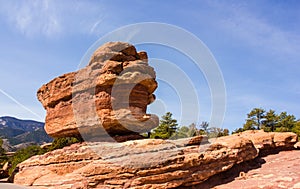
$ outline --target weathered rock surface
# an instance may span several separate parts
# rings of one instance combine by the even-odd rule
[[[237,188],[242,189],[259,189],[257,188],[266,189],[300,189],[300,150],[293,150],[291,151],[282,151],[277,154],[268,155],[268,156],[257,159],[254,163],[250,162],[239,168],[234,168],[228,171],[215,176],[194,188],[208,189],[210,188],[219,189],[233,189]]]
[[[47,153],[43,155],[33,157],[25,161],[18,165],[19,172],[14,176],[14,183],[32,187],[39,189],[63,189],[76,188],[80,189],[95,188],[148,188],[175,188],[179,187],[186,188],[203,186],[205,189],[205,183],[210,181],[211,179],[225,171],[229,171],[239,165],[251,162],[262,164],[259,154],[263,149],[270,153],[279,150],[288,150],[296,144],[297,140],[294,136],[294,133],[266,133],[262,131],[246,131],[246,132],[224,137],[218,138],[209,142],[206,136],[198,136],[188,139],[168,140],[154,139],[134,140],[121,143],[105,142],[93,142],[77,144]],[[293,187],[297,186],[298,178],[291,175],[283,178],[295,181]],[[240,172],[240,177],[243,177],[249,173]],[[280,161],[289,161],[290,159],[280,159]],[[272,180],[281,181],[272,176]],[[255,180],[255,173],[250,178]]]
[[[294,149],[294,146],[297,142],[298,137],[295,133],[289,132],[265,132],[262,130],[250,130],[239,133],[234,135],[240,136],[244,138],[246,138],[252,141],[255,147],[259,150],[260,154],[261,155],[265,155],[278,152],[278,151],[285,150],[289,150]]]
[[[171,141],[172,140],[149,139],[130,141],[119,143],[100,142],[76,144],[62,149],[53,151],[43,155],[33,157],[19,164],[19,172],[15,176],[14,182],[20,184],[37,188],[42,189],[93,188],[165,188],[173,188],[183,186],[189,187],[200,183],[207,179],[213,175],[229,169],[236,164],[249,160],[254,159],[258,154],[256,149],[250,140],[237,136],[220,137],[211,144],[205,144],[205,136],[200,146],[191,144],[199,141],[199,137],[191,143],[185,140]]]
[[[157,87],[156,77],[154,69],[148,65],[148,58],[146,52],[137,52],[134,46],[127,43],[117,42],[109,42],[97,49],[92,56],[88,65],[76,72],[68,73],[54,79],[40,88],[37,94],[39,100],[47,111],[45,126],[45,130],[50,136],[55,137],[83,135],[88,135],[84,138],[95,138],[104,135],[126,135],[136,133],[140,133],[149,131],[158,125],[158,117],[151,114],[146,114],[147,105],[154,101],[155,97],[153,93]]]

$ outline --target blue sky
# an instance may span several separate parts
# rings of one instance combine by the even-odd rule
[[[82,57],[90,46],[101,37],[107,33],[125,25],[143,22],[158,22],[171,24],[181,27],[197,36],[210,50],[218,63],[224,78],[227,93],[226,112],[223,126],[232,130],[242,126],[248,112],[255,107],[261,107],[267,109],[273,109],[278,112],[285,111],[300,118],[299,100],[300,96],[300,11],[300,2],[296,0],[282,1],[177,1],[171,0],[161,1],[157,0],[147,1],[69,1],[10,1],[0,0],[0,77],[0,116],[8,115],[26,119],[44,120],[45,112],[43,108],[36,98],[36,91],[41,85],[62,74],[76,70]],[[184,70],[197,87],[200,109],[200,116],[198,120],[186,116],[182,119],[178,102],[178,97],[170,98],[173,90],[161,81],[156,94],[161,101],[156,104],[158,110],[152,107],[152,112],[162,113],[170,110],[183,126],[194,121],[209,120],[211,109],[209,88],[202,74],[194,73],[187,63],[181,63],[190,61],[167,48],[146,46],[137,49],[147,51],[150,58],[162,58],[173,62]]]

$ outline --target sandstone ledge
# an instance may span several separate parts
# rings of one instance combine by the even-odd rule
[[[15,176],[14,183],[29,186],[36,188],[58,188],[62,189],[67,188],[172,188],[180,186],[188,186],[200,183],[215,174],[226,170],[238,163],[255,158],[257,155],[257,151],[250,140],[235,136],[223,137],[214,142],[212,145],[206,144],[201,148],[197,145],[193,146],[189,145],[184,141],[175,143],[169,140],[151,139],[147,139],[135,141],[129,141],[122,143],[106,143],[106,142],[74,144],[74,145],[39,156],[33,157],[18,165],[20,170]]]
[[[208,143],[207,136],[198,136],[193,138],[176,140],[146,139],[129,141],[121,143],[103,142],[84,143],[76,144],[38,156],[34,156],[18,165],[19,171],[15,176],[14,183],[41,189],[47,188],[52,189],[56,188],[60,189],[75,188],[81,189],[94,188],[160,188],[193,187],[200,184],[212,176],[225,171],[240,163],[250,161],[258,157],[259,151],[263,149],[256,144],[270,142],[261,137],[262,141],[251,134],[257,133],[274,136],[273,141],[281,141],[275,145],[271,145],[273,150],[279,149],[281,150],[290,149],[290,145],[295,144],[297,140],[294,133],[266,133],[262,131],[254,131],[218,138]],[[270,145],[267,150],[271,150]],[[246,135],[249,137],[242,137]]]

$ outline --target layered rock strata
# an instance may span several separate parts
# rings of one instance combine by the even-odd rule
[[[257,157],[268,141],[266,137],[270,135],[274,136],[272,140],[275,145],[268,146],[268,150],[285,149],[289,149],[290,145],[294,145],[297,141],[294,133],[266,133],[262,131],[254,132],[247,131],[247,132],[229,136],[218,138],[209,143],[206,136],[199,136],[187,139],[172,140],[150,139],[128,141],[123,143],[101,142],[74,144],[72,146],[50,152],[43,155],[33,157],[25,161],[18,165],[19,172],[15,175],[14,180],[15,183],[39,189],[63,189],[76,188],[80,189],[97,188],[125,188],[146,189],[188,187],[196,186],[216,174],[223,172],[240,163],[252,160]],[[259,133],[256,137],[252,133]]]
[[[298,139],[298,137],[295,133],[289,132],[265,132],[262,130],[250,130],[239,133],[234,135],[240,136],[244,138],[246,138],[252,141],[254,145],[259,151],[260,155],[264,156],[269,154],[276,153],[283,150],[289,150],[294,149],[294,145],[295,145]]]
[[[157,116],[150,114],[146,114],[147,105],[154,101],[155,97],[153,93],[157,87],[156,77],[154,69],[148,65],[148,58],[146,52],[137,52],[135,47],[127,43],[117,42],[109,42],[97,49],[92,56],[88,65],[76,72],[68,73],[58,77],[43,86],[38,90],[37,95],[39,100],[47,111],[45,123],[45,129],[48,134],[53,137],[60,137],[84,135],[88,138],[105,135],[118,136],[147,132],[158,125],[158,120]]]
[[[175,142],[167,140],[155,139],[148,139],[133,141],[129,141],[122,143],[105,143],[107,142],[77,144],[39,156],[33,157],[19,165],[19,172],[15,177],[15,183],[38,188],[46,188],[50,189],[58,188],[62,189],[71,188],[151,188],[172,188],[180,186],[191,186],[200,183],[215,174],[226,170],[238,163],[255,158],[257,155],[257,151],[250,140],[236,136],[219,138],[213,145],[204,145],[202,149],[197,145],[191,145],[183,140]]]

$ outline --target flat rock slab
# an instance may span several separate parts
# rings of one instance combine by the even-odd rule
[[[220,189],[231,189],[235,188],[250,189],[255,189],[259,188],[264,189],[275,189],[280,188],[293,189],[300,188],[300,150],[294,150],[292,151],[283,151],[277,154],[267,156],[262,158],[263,162],[259,168],[250,170],[245,173],[240,173],[240,176],[235,178],[232,182],[227,183],[216,186],[213,188]],[[208,183],[205,183],[208,185],[201,187],[204,188],[209,188]]]
[[[0,188],[3,189],[30,189],[27,187],[23,186],[14,184],[6,183],[0,183]]]
[[[32,187],[38,189],[63,189],[78,188],[82,189],[97,188],[114,188],[155,189],[178,188],[212,188],[216,186],[223,188],[295,188],[299,187],[300,151],[287,151],[264,157],[258,156],[260,151],[267,148],[267,152],[282,150],[288,150],[297,142],[296,133],[264,133],[259,130],[259,137],[254,136],[257,132],[221,137],[214,140],[209,139],[205,136],[197,136],[192,138],[173,140],[149,139],[127,141],[122,143],[108,142],[79,143],[38,156],[34,156],[18,165],[19,171],[14,178],[14,183]],[[274,136],[266,141],[269,136]],[[274,145],[264,145],[268,143]]]
[[[20,171],[15,176],[14,183],[32,187],[38,189],[60,189],[79,188],[83,189],[94,188],[115,188],[158,189],[175,188],[181,186],[191,187],[202,182],[213,175],[229,169],[236,164],[253,159],[258,155],[257,151],[251,141],[238,136],[220,137],[211,144],[207,144],[207,138],[203,137],[205,149],[201,148],[202,145],[191,145],[190,141],[182,140],[177,141],[154,139],[148,139],[133,141],[129,141],[122,143],[113,143],[105,142],[76,144],[38,156],[34,156],[18,165]],[[189,139],[192,141],[199,141],[199,137]]]

